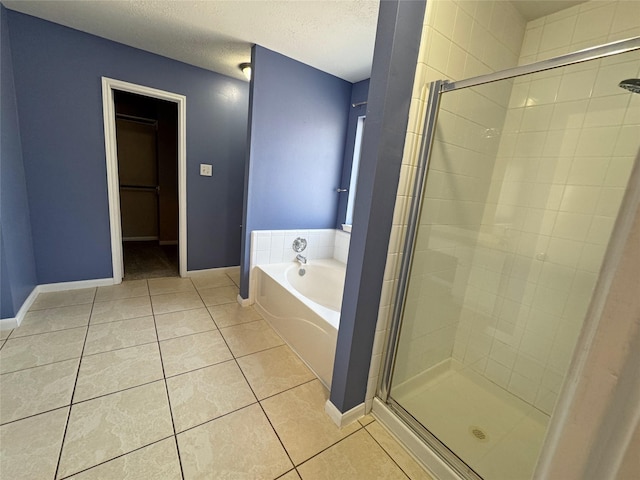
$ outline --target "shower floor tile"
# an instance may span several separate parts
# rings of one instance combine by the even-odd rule
[[[132,479],[151,480],[178,480],[208,478],[260,478],[266,480],[363,479],[379,478],[433,480],[370,415],[339,430],[323,410],[329,392],[257,312],[232,305],[208,310],[199,302],[168,302],[165,306],[185,309],[169,313],[148,310],[152,300],[193,295],[198,285],[203,298],[217,288],[231,299],[231,274],[206,273],[195,282],[190,279],[137,280],[110,287],[89,290],[67,294],[45,294],[31,320],[12,331],[2,332],[0,355],[0,445],[0,478],[56,480]],[[227,326],[218,330],[211,313]],[[158,293],[175,289],[180,292]]]
[[[402,392],[400,396],[391,396],[408,411],[441,441],[482,476],[489,478],[527,479],[531,477],[545,435],[548,416],[472,371],[467,369],[446,371],[412,392]]]

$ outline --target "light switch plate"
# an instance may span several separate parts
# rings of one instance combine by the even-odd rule
[[[200,164],[200,175],[203,176],[212,176],[212,165],[208,164]]]

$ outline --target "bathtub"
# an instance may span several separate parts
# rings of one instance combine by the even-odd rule
[[[332,259],[310,261],[305,267],[306,272],[304,276],[299,275],[300,266],[297,262],[265,265],[256,266],[256,286],[255,307],[298,355],[313,371],[326,387],[330,388],[335,353],[345,275],[345,264]]]

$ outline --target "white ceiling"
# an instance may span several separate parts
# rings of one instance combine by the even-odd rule
[[[378,11],[378,0],[336,0],[272,1],[248,0],[160,1],[156,0],[128,1],[114,0],[46,1],[2,0],[5,7],[128,45],[240,79],[244,78],[238,67],[240,63],[249,62],[251,46],[255,43],[352,82],[363,80],[370,76]]]
[[[7,8],[24,13],[239,79],[244,79],[237,65],[250,61],[250,48],[255,43],[351,82],[363,80],[370,76],[373,55],[379,0],[173,0],[84,0],[80,1],[40,0],[1,0]],[[584,1],[544,0],[513,0],[516,6],[526,19],[533,19]]]

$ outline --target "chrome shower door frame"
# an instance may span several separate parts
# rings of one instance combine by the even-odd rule
[[[460,475],[464,478],[482,480],[479,476],[407,411],[390,397],[390,392],[401,329],[407,289],[411,271],[417,229],[422,207],[436,127],[441,94],[453,91],[545,71],[638,50],[640,50],[640,37],[634,37],[629,39],[613,42],[545,60],[455,82],[440,80],[431,83],[426,107],[426,115],[413,190],[413,196],[408,221],[400,272],[392,314],[383,369],[378,387],[377,396],[398,418],[418,436],[443,460]]]

